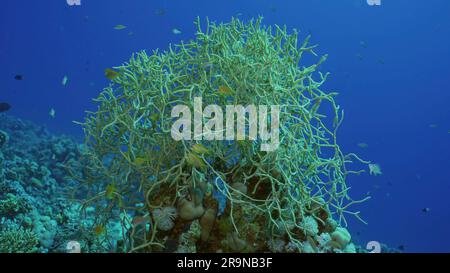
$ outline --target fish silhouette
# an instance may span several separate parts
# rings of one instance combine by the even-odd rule
[[[0,112],[4,112],[8,111],[11,107],[11,105],[7,103],[0,103]]]

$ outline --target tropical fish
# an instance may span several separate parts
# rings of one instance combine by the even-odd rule
[[[104,72],[105,73],[105,77],[109,79],[109,80],[113,80],[119,76],[120,76],[120,73],[112,69],[108,68],[106,68]]]
[[[202,158],[201,158],[196,154],[192,152],[186,156],[186,160],[189,165],[198,168],[202,168],[206,167],[205,163]]]
[[[56,115],[56,111],[52,108],[51,108],[49,113],[50,117],[55,118]]]
[[[142,165],[146,163],[147,161],[145,158],[141,157],[137,157],[134,161],[135,164],[138,165]]]
[[[369,170],[370,175],[376,175],[374,176],[381,175],[382,173],[381,169],[379,165],[380,164],[368,164]]]
[[[17,74],[19,75],[15,75],[14,79],[19,81],[23,80],[24,76],[23,78],[23,75]]]
[[[114,195],[117,190],[116,186],[114,185],[116,184],[109,184],[106,188],[105,192],[105,196],[109,199],[113,199]]]
[[[0,112],[4,112],[8,111],[11,107],[11,105],[7,103],[0,103]]]
[[[165,9],[160,8],[159,10],[158,8],[155,12],[155,15],[161,16],[165,15],[166,12]]]
[[[135,216],[132,220],[132,224],[134,227],[144,224],[148,224],[146,223],[150,222],[150,217],[148,216]]]
[[[233,93],[233,91],[227,86],[220,86],[218,90],[219,93],[224,95],[228,95]]]
[[[173,34],[178,35],[182,33],[181,31],[175,28],[173,28],[172,31]]]
[[[426,213],[430,212],[431,209],[427,207],[425,208],[424,209],[423,207],[422,212]]]
[[[367,148],[368,146],[368,144],[366,143],[358,143],[357,146],[361,148]]]
[[[102,225],[98,225],[94,227],[94,232],[95,236],[99,236],[103,234],[105,231],[105,227]]]
[[[122,30],[128,28],[124,25],[119,24],[115,26],[114,29],[117,30]]]
[[[196,144],[191,148],[194,153],[199,154],[206,154],[210,152],[206,147],[201,144]]]
[[[68,82],[68,77],[66,76],[64,76],[62,81],[62,85],[65,86],[66,86],[66,85]]]
[[[159,117],[160,117],[159,113],[155,113],[150,116],[150,120],[154,122],[158,121]]]

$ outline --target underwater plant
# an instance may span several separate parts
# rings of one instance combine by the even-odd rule
[[[133,55],[127,63],[113,69],[119,73],[95,100],[99,109],[89,113],[82,125],[86,135],[84,150],[86,165],[82,176],[75,177],[82,183],[73,194],[88,194],[83,200],[83,209],[95,208],[96,221],[86,230],[92,232],[95,226],[106,227],[112,221],[120,222],[123,232],[119,242],[111,242],[107,230],[103,236],[107,246],[116,245],[116,251],[133,252],[160,252],[185,250],[203,252],[255,252],[272,250],[294,252],[321,251],[317,240],[321,234],[334,232],[337,227],[346,224],[346,213],[360,218],[359,212],[351,211],[349,206],[366,200],[354,200],[349,197],[346,181],[347,174],[359,172],[347,170],[346,165],[354,160],[363,161],[354,154],[344,155],[337,142],[336,135],[344,116],[334,99],[337,93],[320,90],[328,75],[316,71],[328,56],[318,57],[314,50],[318,46],[309,44],[309,35],[302,43],[298,42],[298,32],[288,33],[285,27],[262,25],[262,17],[245,23],[234,18],[228,23],[217,24],[208,20],[203,27],[198,18],[196,39],[171,46],[164,53],[156,50],[150,55],[143,51]],[[181,104],[193,107],[195,97],[201,97],[204,104],[229,105],[280,105],[280,144],[277,150],[268,152],[259,150],[260,141],[242,140],[238,141],[174,140],[171,136],[172,117],[171,110],[175,105]],[[318,58],[317,62],[306,66],[302,58],[305,53]],[[186,232],[193,223],[200,228],[200,235],[188,236]],[[343,251],[351,240],[347,238],[333,245]],[[194,242],[186,242],[187,238],[193,238]],[[182,240],[185,247],[177,245]]]

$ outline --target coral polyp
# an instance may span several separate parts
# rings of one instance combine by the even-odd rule
[[[173,252],[177,251],[218,252],[260,252],[264,251],[295,252],[346,251],[351,238],[332,236],[339,239],[336,243],[323,243],[326,233],[333,234],[338,226],[344,225],[347,213],[360,219],[359,212],[350,211],[351,205],[365,200],[354,200],[349,197],[346,178],[349,173],[345,165],[359,159],[355,154],[344,155],[337,142],[336,135],[343,116],[334,98],[338,93],[321,90],[328,76],[316,70],[328,56],[318,57],[315,51],[317,46],[309,44],[310,36],[298,43],[299,32],[288,33],[285,27],[262,25],[262,17],[245,23],[234,18],[228,23],[217,24],[207,21],[203,27],[198,19],[195,39],[172,46],[164,53],[156,50],[149,56],[145,51],[134,54],[128,62],[113,69],[119,73],[95,100],[98,106],[96,112],[89,112],[82,125],[86,135],[84,154],[87,163],[83,175],[76,178],[83,183],[79,189],[90,195],[84,200],[84,208],[94,207],[96,218],[94,225],[108,226],[112,221],[119,221],[123,230],[120,240],[115,245],[106,231],[102,239],[108,246],[117,245],[117,250],[127,252]],[[227,105],[276,105],[280,107],[279,125],[280,145],[275,151],[260,151],[261,140],[224,141],[190,140],[175,141],[171,136],[171,109],[180,104],[193,108],[195,97],[201,97],[204,104]],[[308,66],[304,61],[303,54],[309,54],[318,60]],[[138,230],[135,219],[146,219],[146,224]]]

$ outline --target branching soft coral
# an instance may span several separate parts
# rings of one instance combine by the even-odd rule
[[[77,177],[93,193],[85,201],[85,206],[97,206],[98,222],[105,224],[113,217],[118,218],[118,212],[149,216],[151,230],[144,244],[135,246],[124,243],[126,251],[161,251],[172,241],[176,241],[184,225],[201,217],[205,211],[210,211],[208,222],[211,233],[206,242],[199,243],[197,251],[217,251],[220,247],[234,251],[265,251],[268,246],[264,243],[278,239],[299,247],[310,231],[304,231],[306,219],[317,221],[319,227],[325,227],[328,217],[345,221],[344,214],[351,214],[359,218],[359,212],[350,211],[349,206],[362,201],[354,201],[349,197],[346,182],[347,171],[346,164],[359,157],[353,154],[343,155],[336,139],[336,133],[342,121],[342,114],[334,99],[337,93],[321,91],[328,75],[316,71],[326,59],[324,55],[311,65],[305,65],[302,58],[305,53],[316,57],[315,46],[309,44],[309,36],[299,45],[297,31],[290,34],[284,28],[263,26],[261,18],[247,23],[234,19],[225,24],[206,23],[203,28],[198,20],[195,40],[173,46],[164,52],[155,51],[150,55],[144,52],[137,53],[126,63],[116,69],[120,75],[97,97],[98,111],[88,113],[83,126],[86,133],[86,155],[88,163],[84,177]],[[274,152],[263,152],[259,150],[260,141],[174,141],[170,133],[173,121],[171,110],[176,104],[183,104],[193,108],[194,97],[202,97],[204,105],[279,105],[281,109],[280,120],[281,146]],[[172,231],[160,231],[152,224],[155,214],[163,207],[177,207],[179,216]],[[214,196],[223,196],[226,203],[224,208],[217,209],[218,204]],[[328,105],[330,119],[326,117],[323,105]],[[220,187],[215,181],[223,181]],[[220,230],[214,226],[227,227]]]

